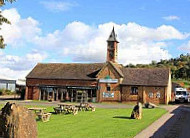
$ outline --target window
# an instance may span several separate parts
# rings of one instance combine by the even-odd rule
[[[0,83],[0,89],[7,89],[7,87],[6,83]]]
[[[111,91],[111,87],[109,86],[107,86],[107,90],[108,92]]]
[[[149,92],[148,96],[150,97],[148,98],[153,98],[153,92]]]
[[[15,91],[15,84],[8,84],[8,90]]]
[[[156,94],[156,98],[160,98],[161,96],[160,92],[158,91]]]
[[[138,95],[138,87],[131,87],[131,95]]]
[[[160,90],[160,87],[155,87],[155,90]]]

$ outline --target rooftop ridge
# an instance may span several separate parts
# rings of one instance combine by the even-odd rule
[[[63,65],[70,64],[82,64],[80,65],[85,64],[105,64],[107,62],[101,62],[89,63],[63,63],[59,62],[61,63],[36,63],[39,64],[45,64],[43,65],[48,64],[65,64]]]

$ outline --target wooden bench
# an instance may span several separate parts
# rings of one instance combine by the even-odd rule
[[[46,108],[42,108],[35,107],[31,108],[27,108],[30,110],[34,111],[37,116],[38,116],[39,120],[42,120],[42,122],[46,122],[50,120],[51,114],[52,113],[46,113],[43,111],[47,109]]]
[[[73,105],[69,104],[59,104],[58,103],[59,107],[54,107],[54,110],[56,114],[64,113],[65,114],[71,114],[72,113],[74,115],[78,114],[78,108]]]
[[[95,111],[95,107],[88,103],[80,103],[79,108],[80,111]]]
[[[95,111],[95,107],[94,106],[90,106],[91,111],[94,112]]]
[[[78,113],[78,108],[76,107],[72,107],[72,111],[73,115],[79,114]]]
[[[58,114],[62,113],[63,110],[59,107],[54,107],[54,110],[56,114]]]
[[[65,108],[63,109],[63,113],[66,114],[68,114],[72,113],[74,115],[78,114],[78,108],[74,106],[70,106],[72,107]]]
[[[93,113],[95,110],[95,106],[90,105],[89,104],[87,108],[88,112],[90,109]]]
[[[43,121],[41,122],[46,122],[50,120],[51,114],[52,113],[45,113],[41,114],[38,114],[38,118],[41,120]]]

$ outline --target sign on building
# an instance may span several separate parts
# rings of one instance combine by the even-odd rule
[[[103,97],[106,98],[114,98],[114,92],[112,93],[108,92],[110,93],[106,92],[103,92]]]
[[[118,79],[100,79],[99,82],[102,83],[118,83]]]

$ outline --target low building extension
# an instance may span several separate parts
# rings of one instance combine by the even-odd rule
[[[15,92],[16,86],[16,80],[0,79],[0,89],[9,90],[13,92]]]
[[[37,64],[34,68],[26,77],[26,88],[25,99],[42,100],[48,100],[50,97],[54,100],[66,101],[77,102],[135,102],[139,101],[144,103],[147,102],[151,102],[157,104],[167,104],[171,99],[171,76],[170,69],[166,68],[127,68],[117,62],[118,50],[118,41],[115,33],[114,27],[107,41],[107,59],[105,63],[73,63],[69,64],[59,63],[41,63]]]

